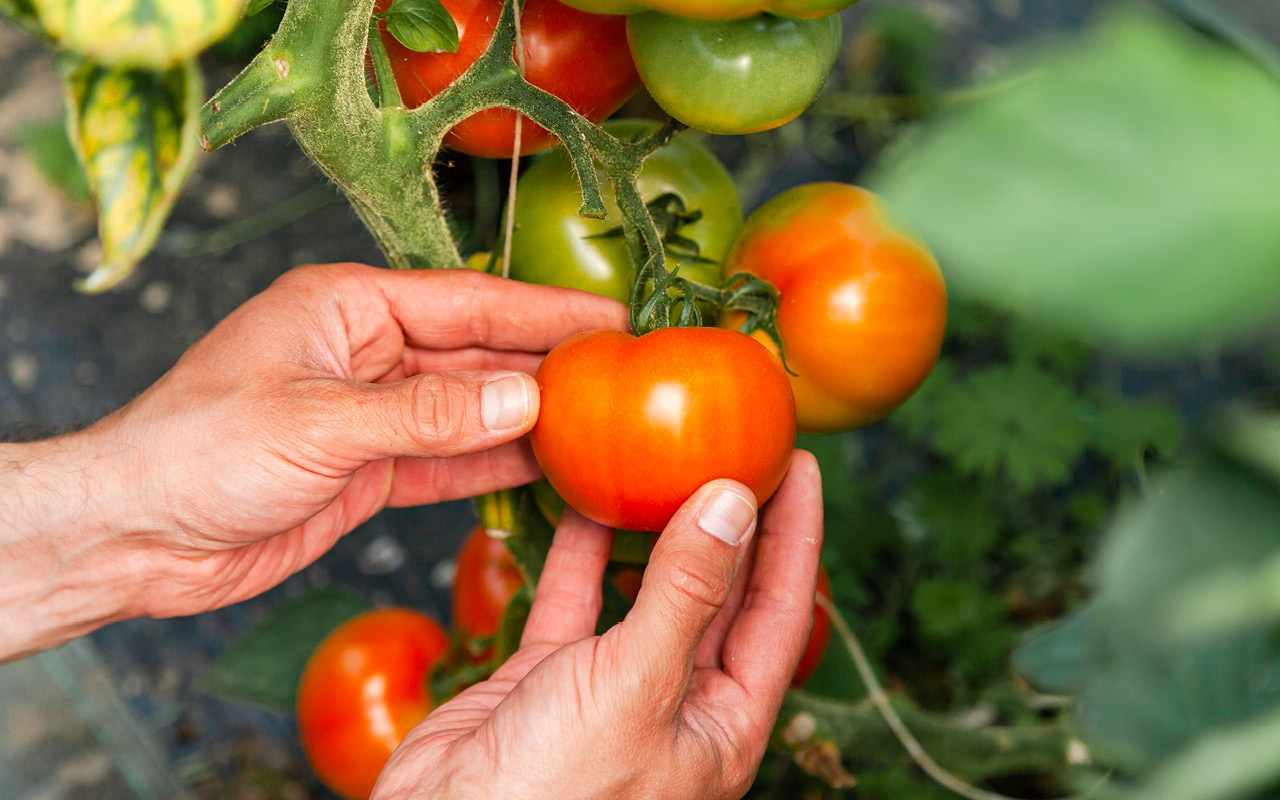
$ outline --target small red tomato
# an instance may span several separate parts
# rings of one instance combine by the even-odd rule
[[[541,388],[541,411],[529,441],[547,479],[568,504],[586,516],[608,526],[645,531],[661,531],[674,513],[703,483],[726,477],[747,485],[761,504],[773,494],[787,470],[795,438],[795,405],[785,372],[765,347],[741,333],[713,328],[664,328],[639,337],[613,330],[582,334],[564,341],[546,356],[536,376]]]
[[[526,0],[521,17],[521,31],[525,52],[525,77],[530,83],[564,100],[576,111],[594,122],[601,122],[620,107],[639,87],[639,79],[626,38],[626,17],[585,13],[553,0]],[[383,39],[403,102],[410,109],[423,104],[461,76],[489,45],[500,14],[502,0],[441,0],[459,29],[459,50],[455,53],[418,53],[403,46],[380,24]],[[444,145],[462,152],[487,158],[510,158],[513,149],[516,112],[503,108],[491,108],[478,112],[457,125],[445,136]],[[530,154],[546,149],[557,141],[553,135],[525,117],[521,129],[521,154]],[[389,4],[388,0],[378,0],[379,11]]]
[[[830,615],[820,606],[815,603],[815,616],[812,631],[790,685],[796,688],[803,686],[816,672],[824,657],[829,643],[832,625]],[[820,567],[818,575],[817,594],[831,601],[832,595],[830,580],[825,568]]]
[[[464,542],[458,556],[456,575],[453,590],[453,611],[454,631],[469,640],[491,638],[497,634],[508,604],[524,583],[523,575],[503,542],[488,535],[483,526],[477,525]]]
[[[347,800],[367,800],[387,759],[408,732],[428,714],[434,705],[428,686],[428,673],[448,647],[448,635],[432,618],[411,609],[392,608],[363,613],[334,629],[312,654],[304,670],[297,693],[297,713],[300,736],[306,757],[321,781]]]
[[[942,275],[928,249],[890,224],[876,196],[861,188],[841,183],[816,183],[794,188],[778,195],[751,214],[725,263],[726,276],[747,271],[773,283],[780,292],[777,325],[785,350],[796,401],[799,429],[808,432],[832,432],[878,421],[910,396],[925,380],[938,357],[945,328],[947,297]],[[728,314],[722,324],[735,330],[741,323],[741,313]],[[770,348],[775,346],[765,333],[754,334]]]

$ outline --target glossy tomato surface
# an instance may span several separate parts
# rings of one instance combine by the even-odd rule
[[[639,80],[626,41],[624,18],[583,12],[552,0],[526,0],[521,18],[521,29],[525,50],[525,76],[529,82],[565,100],[575,110],[596,123],[610,116],[639,87]],[[502,0],[441,0],[460,31],[457,53],[421,53],[410,50],[393,38],[381,22],[381,31],[404,104],[411,109],[424,103],[463,74],[484,51],[492,37],[500,12]],[[508,158],[512,155],[516,114],[508,109],[493,108],[478,112],[457,125],[444,139],[445,145],[461,152],[489,158]],[[537,153],[557,141],[549,132],[525,118],[521,130],[521,154]],[[385,7],[389,0],[379,0],[378,9]]]
[[[534,453],[549,482],[573,508],[602,524],[635,530],[660,531],[683,502],[710,479],[731,478],[748,486],[761,504],[773,494],[787,469],[795,438],[795,411],[790,387],[778,361],[756,341],[740,333],[712,328],[666,328],[637,337],[617,331],[590,332],[568,339],[549,353],[535,375],[541,387],[541,411],[530,438]]]
[[[816,672],[824,657],[830,640],[832,624],[830,616],[824,609],[815,603],[814,624],[796,671],[791,682],[792,686],[798,688],[804,685]],[[817,594],[830,601],[832,597],[830,579],[824,567],[820,567],[818,575]]]
[[[564,147],[558,147],[543,155],[522,174],[518,182],[514,217],[516,225],[512,238],[510,277],[526,282],[580,289],[610,297],[625,303],[629,301],[634,273],[625,242],[621,236],[605,237],[608,232],[620,228],[622,219],[611,192],[604,192],[608,216],[601,220],[580,217],[581,194],[572,164]],[[681,227],[678,234],[697,243],[701,257],[716,263],[670,257],[667,268],[679,267],[683,276],[702,283],[718,286],[720,277],[719,263],[724,259],[742,224],[742,211],[732,178],[712,153],[688,136],[680,136],[648,157],[636,182],[646,203],[671,192],[681,197],[687,211],[700,211],[701,219]],[[657,122],[618,119],[604,124],[605,131],[621,138],[637,139],[657,131]],[[598,172],[602,185],[608,185],[603,171]]]
[[[457,559],[457,568],[453,591],[453,609],[454,631],[469,639],[488,639],[497,634],[508,604],[524,583],[523,576],[503,541],[488,535],[482,526],[476,526],[464,542]]]
[[[395,608],[370,611],[345,622],[326,637],[309,659],[300,682],[297,697],[297,717],[303,749],[317,776],[331,789],[348,800],[368,799],[381,769],[405,735],[430,712],[433,704],[427,684],[430,669],[448,648],[448,637],[440,625],[424,614],[409,609]]]
[[[732,20],[693,20],[652,11],[627,17],[628,39],[640,76],[655,101],[671,116],[693,128],[719,134],[744,134],[776,128],[799,115],[816,98],[837,56],[841,39],[840,19],[834,15],[804,21],[766,14]]]
[[[807,432],[830,432],[864,425],[882,418],[912,394],[927,377],[939,355],[946,322],[947,297],[943,277],[929,250],[887,221],[878,198],[862,188],[840,183],[817,183],[794,188],[775,197],[751,214],[725,264],[726,274],[748,271],[775,284],[780,293],[778,325],[790,370],[800,429]],[[742,318],[728,314],[722,324],[736,329]],[[769,337],[757,332],[759,340],[772,347]]]

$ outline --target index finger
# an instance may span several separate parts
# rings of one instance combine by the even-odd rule
[[[376,269],[373,278],[388,301],[392,315],[404,331],[407,344],[420,348],[447,349],[478,346],[492,349],[545,352],[572,335],[590,330],[626,329],[629,320],[626,308],[612,299],[582,291],[523,283],[466,269],[405,271]]]

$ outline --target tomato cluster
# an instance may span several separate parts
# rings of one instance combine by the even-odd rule
[[[634,93],[641,81],[664,111],[691,127],[715,133],[739,134],[771,129],[792,120],[815,99],[835,61],[842,36],[838,10],[854,0],[573,0],[567,5],[554,0],[526,0],[521,18],[526,80],[552,94],[595,123],[605,119]],[[441,0],[457,27],[459,38],[457,52],[416,52],[398,41],[380,20],[382,36],[402,100],[409,109],[423,104],[461,76],[487,48],[497,24],[502,0]],[[445,137],[445,145],[468,154],[496,158],[512,155],[517,113],[502,107],[477,112],[454,127]],[[527,118],[521,128],[521,154],[530,154],[549,148],[556,138]],[[392,0],[377,0],[376,11],[385,11]]]

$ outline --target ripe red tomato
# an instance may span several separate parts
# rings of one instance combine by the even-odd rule
[[[525,51],[525,77],[530,83],[566,101],[573,109],[594,122],[603,121],[639,88],[639,78],[627,44],[625,17],[585,13],[551,0],[526,0],[520,22]],[[418,53],[403,46],[379,23],[400,93],[407,108],[414,108],[424,103],[463,74],[484,51],[493,35],[502,5],[501,0],[441,0],[458,27],[460,47],[456,53]],[[506,158],[512,155],[516,114],[511,109],[493,108],[478,112],[462,122],[446,135],[444,145],[462,152],[487,158]],[[558,140],[551,134],[525,117],[521,130],[521,154],[530,154],[548,148]],[[379,12],[389,4],[389,0],[378,0]]]
[[[821,607],[815,603],[815,613],[813,629],[796,671],[791,681],[791,686],[798,688],[804,685],[813,675],[822,661],[829,643],[832,625],[830,615]],[[831,601],[832,595],[830,580],[825,568],[819,567],[817,593]]]
[[[887,222],[877,197],[864,189],[841,183],[816,183],[794,188],[775,197],[751,214],[725,263],[726,275],[747,271],[773,283],[779,289],[778,329],[785,347],[797,408],[799,429],[808,432],[828,432],[861,426],[880,419],[908,398],[926,378],[938,358],[946,321],[946,289],[938,267],[929,250]],[[721,323],[736,330],[742,315],[729,314]],[[756,337],[773,349],[772,342],[762,331]]]
[[[433,705],[427,680],[430,669],[448,648],[448,635],[433,619],[412,609],[394,608],[371,611],[350,619],[330,633],[313,653],[304,669],[297,695],[297,713],[300,736],[305,754],[320,780],[347,800],[367,800],[387,759],[408,732],[428,714]]]
[[[497,634],[508,604],[524,583],[523,575],[503,542],[488,535],[482,526],[477,525],[464,542],[457,558],[457,570],[453,590],[453,620],[455,632],[469,640],[491,638]]]
[[[571,337],[547,354],[536,376],[541,388],[541,411],[529,440],[546,478],[571,507],[602,524],[635,530],[660,531],[680,505],[703,484],[718,477],[736,479],[750,488],[762,504],[773,494],[785,474],[795,440],[795,405],[784,371],[767,350],[745,335],[713,328],[665,328],[637,337],[617,331],[599,331]]]

